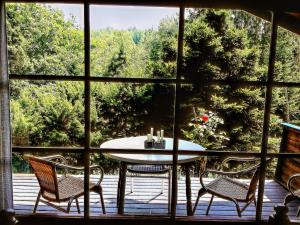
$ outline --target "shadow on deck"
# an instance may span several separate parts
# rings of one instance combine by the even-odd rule
[[[134,178],[134,192],[130,194],[130,179],[128,179],[126,189],[125,214],[136,215],[166,215],[168,210],[167,201],[167,183],[165,183],[164,193],[160,195],[161,189],[161,179],[157,178]],[[204,215],[211,196],[207,194],[200,198],[195,216],[204,219],[214,219],[255,220],[255,207],[253,203],[242,213],[242,217],[238,217],[233,203],[219,198],[215,198],[208,216]],[[29,214],[32,212],[39,189],[39,186],[33,174],[13,174],[14,192],[14,206],[17,214]],[[282,203],[287,191],[281,186],[273,180],[266,180],[263,206],[262,219],[267,220],[269,215],[273,213],[273,207],[278,204]],[[118,178],[117,176],[106,175],[102,183],[107,214],[116,214],[117,210],[116,205],[116,198]],[[183,177],[178,180],[178,193],[177,216],[186,216],[185,181]],[[91,216],[97,216],[102,215],[102,211],[100,207],[99,196],[91,192],[90,201],[90,210]],[[41,203],[38,208],[38,213],[51,213],[62,216],[67,214],[60,212],[55,209]],[[199,178],[192,178],[192,200],[194,204],[200,185]],[[300,203],[296,201],[289,204],[289,215],[291,220],[296,220],[296,214]],[[71,215],[78,215],[74,203],[71,209]],[[81,210],[83,211],[83,197],[79,198]],[[96,181],[97,177],[92,174],[91,179]],[[204,181],[208,182],[212,179],[208,178]],[[248,182],[246,179],[242,181]]]

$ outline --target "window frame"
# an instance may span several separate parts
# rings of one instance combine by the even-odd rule
[[[101,5],[109,4],[122,5],[119,1],[97,3],[96,1],[84,1],[79,3],[83,5],[84,9],[84,76],[40,75],[24,75],[9,74],[9,80],[42,80],[65,81],[80,81],[84,82],[84,101],[85,109],[84,113],[85,123],[85,139],[84,146],[78,147],[30,147],[18,146],[12,147],[12,152],[29,152],[33,153],[46,151],[53,153],[59,152],[60,153],[83,153],[84,163],[84,182],[85,186],[84,203],[84,219],[90,219],[89,206],[89,181],[90,173],[89,169],[90,161],[90,154],[95,152],[100,153],[105,153],[107,152],[116,153],[120,152],[125,153],[139,153],[144,154],[148,153],[165,154],[169,154],[173,156],[172,194],[171,213],[169,219],[175,220],[179,217],[176,216],[177,194],[177,178],[178,154],[206,156],[238,156],[236,157],[251,156],[261,158],[262,166],[259,181],[256,215],[256,221],[260,223],[261,219],[266,167],[266,160],[268,157],[277,158],[300,158],[300,153],[267,153],[268,143],[270,115],[273,87],[293,87],[300,88],[300,83],[294,82],[286,82],[274,81],[274,70],[278,23],[279,13],[272,11],[272,16],[271,20],[272,32],[270,38],[270,46],[267,81],[235,81],[213,80],[208,84],[230,85],[234,85],[238,87],[263,87],[266,89],[265,94],[265,102],[262,139],[260,152],[238,152],[209,150],[201,152],[191,151],[182,151],[178,150],[179,125],[177,120],[180,116],[180,93],[181,85],[186,84],[194,84],[181,78],[182,68],[184,29],[184,15],[185,9],[189,7],[214,8],[222,8],[222,4],[218,7],[209,5],[209,3],[190,4],[176,3],[179,8],[179,18],[177,56],[177,67],[176,78],[138,78],[92,77],[90,69],[90,6],[95,3]],[[175,105],[173,128],[174,147],[172,151],[166,150],[156,150],[154,151],[141,149],[131,150],[101,149],[90,146],[90,87],[92,82],[112,82],[150,84],[158,83],[171,84],[175,85],[174,105]],[[146,5],[161,6],[170,6],[169,4],[149,1]],[[132,3],[127,5],[138,6],[140,3],[133,4]]]

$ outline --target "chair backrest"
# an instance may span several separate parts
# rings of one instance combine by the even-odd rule
[[[256,189],[258,184],[259,178],[260,168],[260,164],[258,164],[254,173],[251,179],[249,187],[247,194],[247,199],[250,199],[254,197],[255,195]]]
[[[42,193],[45,191],[54,195],[55,195],[56,199],[59,199],[58,187],[57,176],[55,166],[53,162],[40,158],[33,156],[25,156],[25,159],[28,161],[32,168],[39,183]]]

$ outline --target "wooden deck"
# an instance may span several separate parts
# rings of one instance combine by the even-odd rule
[[[125,214],[136,215],[167,215],[167,182],[165,179],[165,189],[163,194],[160,194],[161,183],[161,179],[157,178],[135,178],[134,184],[134,192],[130,194],[130,179],[127,180],[125,207]],[[33,174],[13,174],[14,190],[14,206],[17,214],[28,214],[32,212],[35,201],[39,188],[37,181]],[[208,217],[204,214],[210,199],[210,195],[204,195],[200,200],[195,216],[204,219],[227,219],[244,220],[255,219],[255,208],[252,203],[243,213],[241,218],[238,217],[233,203],[219,198],[215,198]],[[269,216],[273,211],[274,205],[282,203],[287,191],[273,180],[267,180],[266,182],[263,209],[263,219],[267,220]],[[103,185],[105,204],[108,215],[116,214],[116,199],[118,176],[106,175],[103,181]],[[185,182],[182,176],[178,182],[178,195],[177,216],[186,216],[185,193]],[[98,195],[91,193],[90,202],[90,209],[92,217],[102,215]],[[41,203],[38,208],[38,213],[52,213],[56,215],[68,215]],[[300,202],[295,201],[289,204],[289,215],[292,220],[296,220],[296,215]],[[192,199],[194,204],[200,185],[198,178],[192,178]],[[71,214],[77,215],[74,202]],[[83,212],[83,197],[79,199],[81,208]],[[96,176],[91,176],[91,179],[96,181]],[[207,183],[212,179],[206,179]],[[242,181],[248,182],[246,179]]]

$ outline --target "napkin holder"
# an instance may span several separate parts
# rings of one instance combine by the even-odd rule
[[[158,142],[154,142],[154,148],[161,149],[165,149],[166,145],[166,141],[165,140],[161,140]]]
[[[149,149],[154,148],[154,147],[155,142],[153,138],[151,141],[145,140],[144,143],[144,147],[145,149]]]

